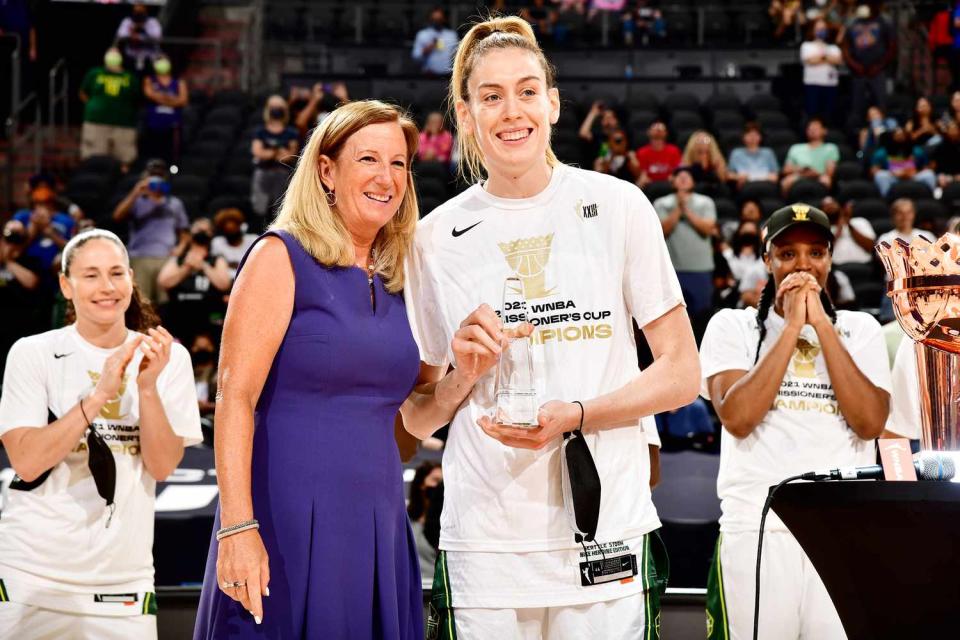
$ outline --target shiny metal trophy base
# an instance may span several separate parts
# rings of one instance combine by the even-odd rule
[[[925,450],[955,452],[960,450],[960,354],[952,353],[917,342],[914,344],[919,381],[922,428],[921,447]]]

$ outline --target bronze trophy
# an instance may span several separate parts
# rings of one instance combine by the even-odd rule
[[[908,243],[898,239],[892,244],[883,241],[876,248],[888,274],[888,295],[891,299],[895,315],[906,334],[914,340],[918,374],[922,430],[921,446],[923,450],[960,453],[960,236],[948,233],[933,242],[919,237]]]

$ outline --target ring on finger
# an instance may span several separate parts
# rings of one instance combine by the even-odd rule
[[[237,588],[246,586],[246,579],[241,581],[224,581],[221,586],[225,589]]]

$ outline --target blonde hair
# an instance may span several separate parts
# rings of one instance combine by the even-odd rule
[[[698,130],[693,133],[688,140],[683,152],[681,164],[687,166],[691,166],[698,163],[695,154],[695,148],[701,138],[705,138],[709,140],[709,151],[711,168],[715,170],[722,176],[726,176],[726,162],[722,153],[715,139],[709,132],[702,130]]]
[[[471,131],[461,125],[457,118],[456,105],[461,101],[469,104],[468,80],[481,57],[491,50],[515,48],[532,52],[543,69],[548,89],[555,87],[555,70],[546,58],[529,23],[521,18],[515,16],[499,17],[492,16],[481,22],[474,24],[459,44],[453,64],[448,103],[451,119],[458,122],[459,132],[456,141],[459,158],[459,170],[464,179],[474,182],[482,180],[486,173],[481,150]],[[556,166],[559,162],[548,142],[545,159],[550,166]]]
[[[285,126],[288,124],[290,115],[289,106],[285,98],[278,94],[272,94],[266,100],[262,112],[262,116],[264,123],[274,120],[270,117],[270,102],[276,98],[283,102],[285,110],[285,116],[279,120]]]
[[[376,100],[363,100],[343,104],[328,115],[312,133],[284,195],[278,216],[269,228],[284,230],[296,238],[310,255],[325,266],[352,267],[355,263],[354,245],[335,203],[331,207],[327,190],[320,180],[319,158],[322,154],[336,161],[348,139],[366,126],[383,123],[396,123],[402,128],[407,146],[407,169],[406,192],[397,212],[377,234],[371,252],[375,270],[384,279],[387,290],[395,294],[403,289],[403,263],[411,242],[418,218],[418,207],[410,164],[417,151],[419,133],[415,124],[401,108]]]

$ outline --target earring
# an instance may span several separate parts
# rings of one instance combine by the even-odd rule
[[[329,207],[334,207],[337,203],[337,196],[335,191],[333,190],[325,192],[326,201]],[[330,199],[332,195],[332,200]]]

